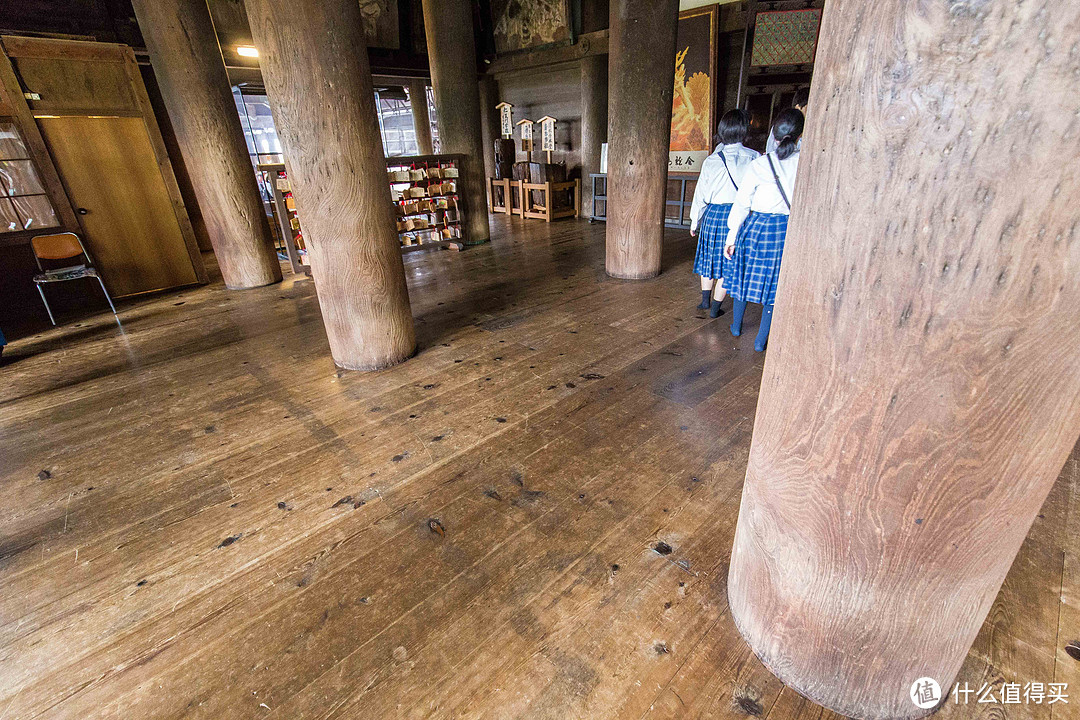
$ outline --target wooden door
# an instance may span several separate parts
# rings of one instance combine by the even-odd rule
[[[205,269],[178,185],[131,48],[107,43],[1,36],[0,43],[6,58],[0,66],[0,91],[12,105],[17,103],[31,138],[38,132],[62,186],[71,220],[80,224],[84,239],[112,294],[121,296],[208,281]],[[84,208],[86,213],[75,216],[69,208]]]
[[[111,293],[121,296],[198,282],[173,205],[153,152],[143,119],[138,117],[38,116],[38,123],[71,200],[79,211],[89,247]]]

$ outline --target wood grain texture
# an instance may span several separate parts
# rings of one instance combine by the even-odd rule
[[[209,11],[204,0],[179,0],[172,2],[136,0],[133,5],[151,57],[152,65],[193,185],[207,230],[227,286],[233,289],[251,288],[278,282],[282,277],[265,211],[259,194],[235,104],[221,56]]]
[[[304,229],[310,263],[334,360],[340,367],[373,371],[408,359],[417,346],[391,199],[359,4],[350,0],[302,0],[257,0],[246,5],[277,130],[281,140],[298,212]]]
[[[481,124],[481,112],[473,24],[472,3],[468,0],[423,0],[423,13],[441,147],[441,152],[465,155],[465,174],[460,189],[466,202],[464,228],[467,244],[487,242],[490,235],[487,212]]]
[[[408,87],[415,133],[419,155],[434,155],[430,119],[426,91],[427,83],[424,79],[415,79],[410,81]]]
[[[0,368],[0,711],[6,719],[335,718],[748,718],[838,720],[782,686],[740,640],[726,603],[726,575],[763,364],[750,331],[736,340],[698,309],[691,273],[694,245],[684,232],[666,231],[665,255],[673,270],[641,284],[609,281],[604,274],[603,226],[572,220],[552,225],[502,216],[492,219],[493,243],[456,253],[413,254],[404,262],[416,313],[420,352],[414,360],[378,373],[335,372],[313,282],[303,275],[245,293],[226,292],[211,261],[212,285],[123,302],[124,333],[105,315],[11,342]],[[989,617],[983,631],[989,658],[1006,658],[1026,637],[1052,658],[1049,632],[1026,635],[1057,603],[1062,548],[1075,568],[1078,548],[1057,525],[1080,476],[1075,454],[1038,517],[998,603],[1011,626]],[[950,720],[1050,720],[1049,706],[949,706],[941,711]],[[973,648],[962,676],[1049,681],[1033,663],[995,670]],[[1040,560],[1057,554],[1055,578]]]
[[[581,58],[581,161],[582,203],[585,208],[592,209],[592,184],[590,175],[600,173],[600,165],[602,144],[607,141],[608,119],[608,57],[604,55],[595,55]]]
[[[873,6],[838,0],[825,13],[792,216],[731,566],[729,597],[735,619],[753,649],[782,680],[815,701],[854,718],[906,718],[926,714],[908,699],[912,681],[925,675],[951,685],[1039,508],[1080,432],[1080,329],[1074,318],[1080,298],[1079,178],[1066,158],[1080,157],[1080,125],[1071,88],[1078,70],[1075,39],[1080,32],[1080,6],[1046,2],[908,3],[891,0]]]
[[[479,82],[481,123],[482,153],[485,178],[496,178],[495,153],[495,141],[501,138],[501,131],[499,114],[496,108],[500,101],[500,90],[498,81],[492,74],[480,75]]]
[[[613,278],[641,279],[655,276],[660,273],[673,90],[678,0],[616,0],[611,3],[609,71],[609,126],[607,246],[606,270]]]

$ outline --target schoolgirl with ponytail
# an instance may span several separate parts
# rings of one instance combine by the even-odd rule
[[[790,107],[778,115],[772,132],[777,144],[777,149],[753,161],[747,169],[728,218],[728,232],[724,255],[731,261],[724,275],[727,288],[734,300],[731,333],[735,336],[741,335],[743,317],[747,303],[754,302],[763,305],[762,318],[755,342],[755,350],[761,353],[766,347],[770,329],[799,156],[799,141],[803,132],[804,116],[799,110]]]
[[[735,109],[724,114],[718,126],[716,151],[703,162],[696,186],[690,212],[691,235],[698,238],[693,272],[700,276],[702,299],[698,309],[708,309],[712,318],[718,317],[722,312],[720,305],[726,294],[723,281],[725,260],[723,250],[728,231],[727,218],[747,166],[761,154],[743,145],[749,129],[750,117],[746,111]]]

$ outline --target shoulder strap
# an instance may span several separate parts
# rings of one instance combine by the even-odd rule
[[[723,148],[717,153],[724,165],[730,180],[734,186],[737,192],[739,190],[738,186],[734,179],[723,153]]]
[[[774,178],[776,185],[785,204],[790,212],[791,204],[784,190],[771,156],[769,153],[766,157]]]

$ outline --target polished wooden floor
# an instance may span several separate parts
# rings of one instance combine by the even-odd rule
[[[290,276],[279,286],[229,293],[220,283],[122,305],[122,331],[103,313],[9,345],[0,375],[0,718],[552,718],[835,718],[781,686],[745,647],[726,612],[725,581],[763,358],[752,350],[756,314],[739,340],[695,309],[698,296],[686,233],[670,232],[663,276],[646,282],[611,281],[603,272],[603,226],[573,220],[550,225],[498,216],[492,244],[457,253],[413,254],[406,262],[421,346],[415,359],[373,375],[334,371],[310,278]],[[1080,466],[1074,456],[1048,498],[961,673],[967,683],[1073,682],[1070,705],[949,704],[940,717],[1065,718],[1080,705],[1080,665],[1063,648],[1080,637]]]

